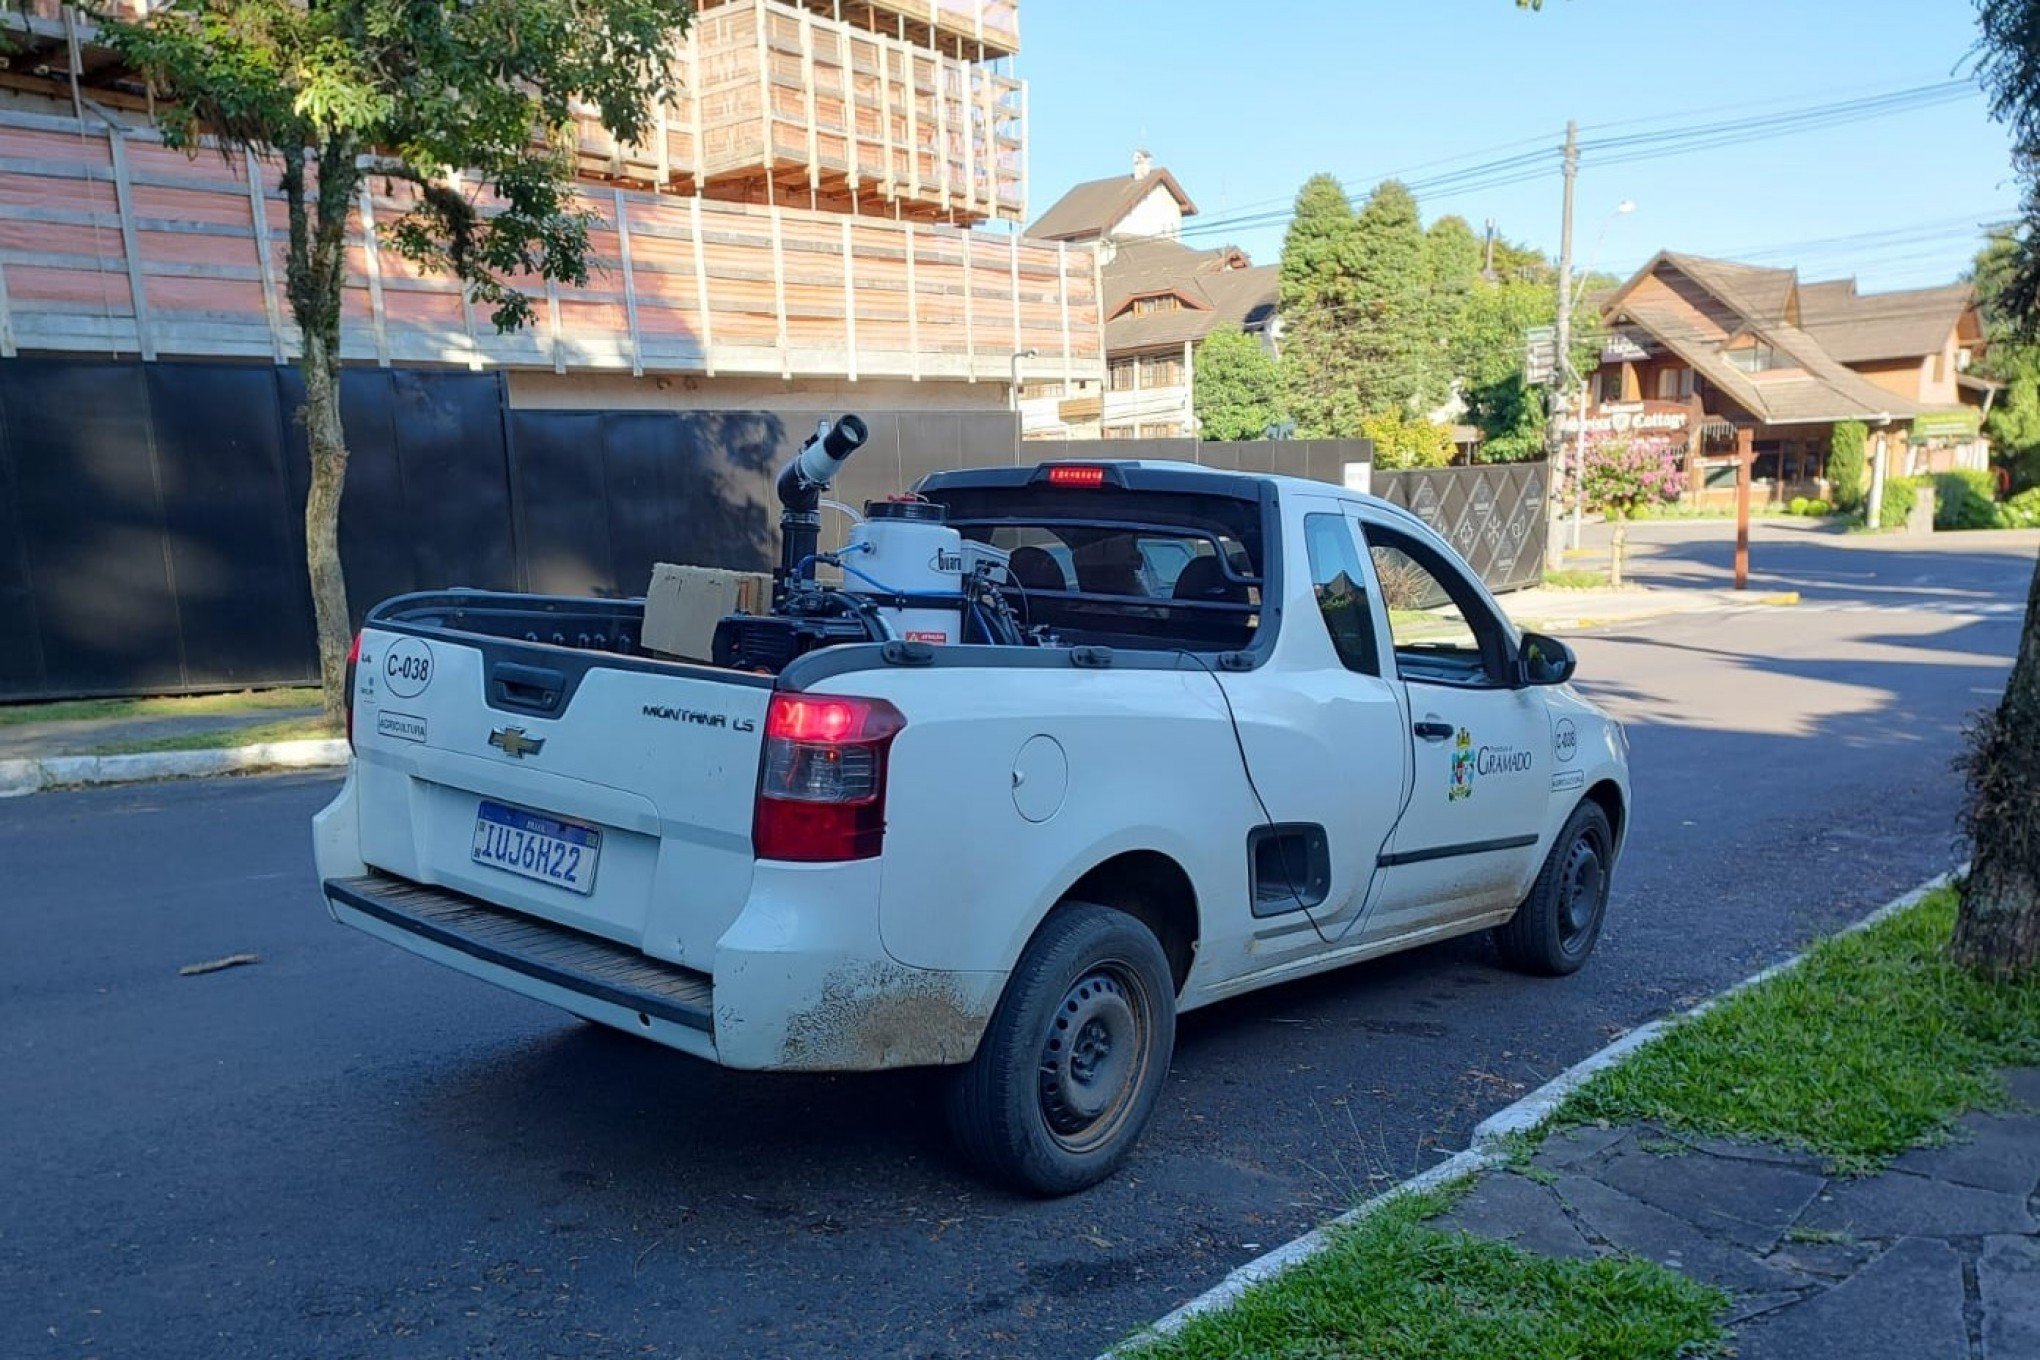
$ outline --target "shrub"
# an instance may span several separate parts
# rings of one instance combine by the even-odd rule
[[[2019,493],[2001,506],[2002,517],[2006,527],[2023,528],[2040,528],[2040,486]]]
[[[1789,515],[1796,516],[1805,516],[1808,512],[1809,498],[1802,496],[1795,496],[1787,503],[1786,510]]]
[[[1887,477],[1884,487],[1878,527],[1887,529],[1903,527],[1907,523],[1917,499],[1915,480],[1901,477]]]
[[[1935,523],[1936,530],[1972,530],[1998,527],[2004,522],[1994,499],[1995,479],[1989,471],[1959,470],[1935,475],[1932,480],[1936,492]]]
[[[1834,507],[1826,499],[1816,498],[1808,501],[1803,513],[1812,517],[1824,517],[1834,513]]]
[[[1857,511],[1863,507],[1868,488],[1869,470],[1867,455],[1867,428],[1862,422],[1843,422],[1834,427],[1826,475],[1833,486],[1834,504],[1844,511]]]
[[[1382,471],[1411,468],[1443,467],[1450,463],[1455,451],[1449,427],[1393,410],[1362,420],[1361,434],[1373,444],[1375,469]]]

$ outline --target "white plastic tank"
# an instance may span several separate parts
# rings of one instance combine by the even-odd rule
[[[873,501],[866,505],[866,519],[853,529],[842,553],[846,591],[878,598],[880,612],[898,639],[941,645],[956,643],[962,639],[963,597],[962,590],[966,561],[961,534],[946,525],[944,508],[930,501]],[[905,606],[889,599],[895,595],[916,597]]]

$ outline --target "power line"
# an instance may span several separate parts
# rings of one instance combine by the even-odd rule
[[[1611,166],[1685,155],[1820,130],[1942,106],[1977,96],[1976,88],[1965,80],[1950,80],[1851,99],[1647,133],[1591,139],[1581,144],[1582,165]],[[1410,180],[1406,185],[1413,194],[1447,198],[1528,182],[1558,170],[1557,148],[1546,147]],[[1293,215],[1287,209],[1211,219],[1183,229],[1183,236],[1201,236],[1278,224]]]

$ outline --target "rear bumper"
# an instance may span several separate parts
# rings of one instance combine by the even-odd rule
[[[464,895],[371,871],[367,874],[325,881],[324,894],[335,919],[427,958],[605,1024],[636,1032],[711,1061],[719,1060],[714,1042],[713,987],[709,975],[653,959],[613,942],[478,901]]]
[[[873,894],[828,892],[845,887],[804,866],[761,865],[753,900],[717,946],[715,975],[656,959],[622,944],[451,891],[373,870],[325,879],[323,893],[335,920],[460,972],[721,1065],[746,1070],[855,1071],[961,1063],[972,1057],[1005,982],[1003,974],[925,970],[903,966],[886,956],[876,940],[875,912],[857,912],[850,903]],[[875,863],[856,868],[875,877]]]

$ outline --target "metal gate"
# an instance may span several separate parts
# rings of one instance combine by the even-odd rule
[[[1465,558],[1493,591],[1501,592],[1540,583],[1547,528],[1545,515],[1546,463],[1537,462],[1375,472],[1373,493],[1414,512],[1441,535]]]

